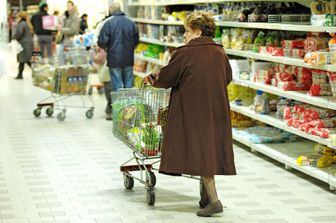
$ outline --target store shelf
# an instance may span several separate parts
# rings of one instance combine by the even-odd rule
[[[176,48],[185,45],[182,43],[176,43],[172,42],[174,43],[165,42],[155,39],[143,37],[141,37],[140,40],[142,42],[154,44],[161,45],[161,46],[174,47]]]
[[[205,3],[214,3],[233,2],[256,2],[256,0],[206,0],[208,1],[200,0],[192,0],[164,1],[153,0],[143,1],[134,1],[130,0],[127,4],[129,6],[158,6],[177,5],[191,5]],[[295,0],[263,0],[263,2],[303,2],[305,1]]]
[[[291,99],[309,104],[315,105],[320,107],[332,109],[336,110],[336,102],[330,100],[330,97],[315,97],[307,95],[307,91],[303,91],[299,92],[295,91],[285,91],[273,86],[257,83],[256,83],[249,81],[241,80],[234,78],[232,83],[246,87],[252,88],[258,90],[262,90],[262,91]]]
[[[139,77],[143,78],[148,76],[148,74],[142,72],[134,71],[133,70],[134,75],[135,75]]]
[[[182,21],[171,21],[161,20],[151,19],[135,18],[131,18],[134,22],[143,23],[151,24],[166,25],[182,25],[185,23]]]
[[[282,120],[278,119],[271,115],[260,115],[251,110],[247,107],[234,105],[235,104],[231,104],[231,110],[239,113],[251,118],[262,122],[275,127],[286,131],[310,140],[316,142],[326,145],[331,148],[336,149],[336,146],[332,145],[332,141],[328,139],[324,139],[301,131],[292,127],[286,125],[286,123]]]
[[[144,56],[139,54],[135,54],[135,59],[138,59],[146,61],[150,63],[162,66],[163,66],[167,65],[162,61],[161,60],[147,57]]]
[[[269,157],[278,161],[282,163],[286,166],[297,170],[322,181],[329,184],[331,190],[334,190],[336,186],[336,176],[335,178],[336,169],[334,168],[319,169],[314,167],[308,166],[298,166],[295,159],[301,155],[310,152],[315,144],[311,141],[289,142],[285,143],[265,144],[255,144],[248,141],[244,138],[238,135],[234,134],[233,139],[251,148],[252,151],[257,151],[268,156]]]
[[[225,52],[229,55],[231,55],[243,57],[256,59],[266,61],[277,63],[279,63],[296,66],[309,68],[313,69],[317,69],[324,70],[332,72],[336,72],[336,65],[328,65],[318,66],[314,67],[305,63],[304,63],[303,59],[299,59],[287,57],[272,56],[264,54],[256,53],[249,51],[240,50],[232,49],[225,49]]]

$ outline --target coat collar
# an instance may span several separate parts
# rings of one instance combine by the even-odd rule
[[[121,12],[114,12],[113,11],[112,16],[124,16],[125,14],[126,13],[119,11]]]
[[[196,38],[190,41],[185,45],[178,48],[187,47],[189,47],[203,45],[211,45],[218,46],[222,47],[222,45],[217,44],[209,37],[205,36],[201,36],[201,37]]]

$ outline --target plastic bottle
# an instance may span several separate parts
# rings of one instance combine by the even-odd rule
[[[288,101],[285,97],[281,97],[280,101],[277,104],[277,108],[276,117],[280,119],[282,119],[284,115],[284,110],[287,105],[288,107],[289,102]]]
[[[265,115],[269,114],[269,100],[266,94],[263,93],[263,91],[257,90],[257,93],[254,99],[254,109],[257,114]]]

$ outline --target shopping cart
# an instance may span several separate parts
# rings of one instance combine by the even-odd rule
[[[113,127],[113,134],[133,150],[133,156],[121,165],[120,169],[124,177],[124,185],[126,189],[132,189],[134,185],[134,179],[145,185],[147,192],[147,201],[149,205],[153,205],[155,202],[155,196],[154,187],[156,183],[156,178],[152,166],[160,161],[160,145],[162,137],[162,131],[161,127],[158,123],[158,116],[160,108],[164,108],[168,105],[170,92],[162,89],[144,89],[140,90],[136,89],[125,89],[112,93]],[[139,171],[139,177],[130,172]],[[135,161],[134,165],[129,164],[133,161]]]
[[[44,107],[47,107],[46,112],[47,116],[50,117],[54,114],[54,110],[58,110],[60,111],[57,115],[57,119],[60,121],[64,121],[66,117],[66,112],[68,108],[76,108],[87,109],[85,114],[88,119],[92,118],[94,114],[94,103],[90,97],[85,97],[87,88],[88,76],[90,73],[91,67],[88,62],[89,60],[89,56],[85,49],[81,48],[68,48],[65,52],[64,58],[67,65],[61,66],[56,66],[49,64],[42,64],[33,67],[33,84],[38,87],[40,87],[51,92],[51,95],[37,103],[37,108],[32,112],[36,118],[40,116]],[[81,101],[80,105],[68,104],[66,102],[74,103],[75,102],[68,100],[74,97],[78,97]]]
[[[134,186],[134,179],[145,185],[147,192],[147,203],[154,206],[155,200],[155,193],[154,188],[156,184],[156,177],[153,171],[159,169],[154,166],[160,162],[163,134],[163,128],[162,123],[159,119],[161,112],[168,106],[170,95],[170,91],[165,89],[143,88],[145,89],[123,89],[117,92],[112,92],[113,128],[113,134],[124,143],[132,150],[132,157],[121,165],[120,170],[123,173],[124,185],[126,189],[132,189]],[[197,177],[182,175],[189,178],[198,179]],[[132,172],[138,172],[138,175],[132,174]]]

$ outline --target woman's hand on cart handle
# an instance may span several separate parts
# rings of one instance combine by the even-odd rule
[[[145,77],[144,81],[145,83],[149,83],[149,84],[153,85],[155,81],[158,77],[158,75],[153,73],[151,73],[146,77]]]

